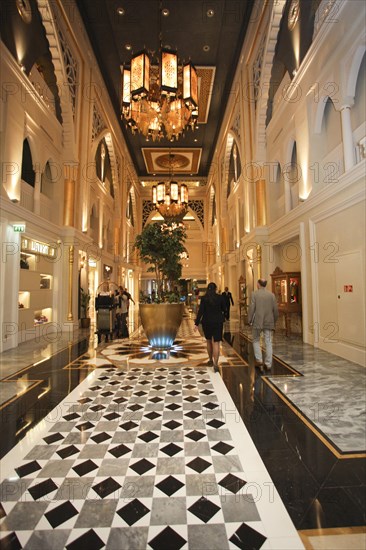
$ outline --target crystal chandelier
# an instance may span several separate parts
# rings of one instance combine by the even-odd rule
[[[167,222],[181,222],[188,211],[188,190],[187,185],[183,184],[179,185],[176,181],[171,181],[168,183],[160,182],[152,187],[152,201],[156,209]]]
[[[196,69],[190,61],[179,65],[177,53],[169,49],[160,47],[159,59],[155,59],[145,50],[134,55],[129,66],[122,66],[122,117],[133,133],[139,132],[147,138],[151,137],[153,141],[165,138],[171,141],[177,140],[186,128],[195,129],[198,116],[198,81]]]

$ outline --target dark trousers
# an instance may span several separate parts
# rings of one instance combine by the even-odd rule
[[[230,303],[228,306],[227,304],[225,316],[226,320],[229,320],[230,318]]]
[[[127,324],[127,320],[128,312],[124,313],[117,314],[117,323],[118,337],[123,338],[127,338],[129,337],[129,333]]]

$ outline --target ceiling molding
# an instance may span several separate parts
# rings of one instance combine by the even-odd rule
[[[202,148],[174,148],[173,150],[169,148],[142,148],[142,152],[145,163],[146,169],[149,174],[177,174],[182,175],[197,174],[199,170],[201,156],[202,152]]]
[[[196,67],[198,78],[199,93],[198,102],[199,107],[198,124],[206,124],[208,117],[211,103],[212,93],[216,70],[216,67]]]

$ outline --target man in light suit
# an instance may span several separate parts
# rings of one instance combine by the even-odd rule
[[[271,369],[272,365],[272,335],[275,328],[275,324],[278,318],[278,309],[276,300],[274,294],[266,289],[267,281],[264,279],[259,279],[257,283],[257,290],[252,294],[251,299],[248,316],[249,323],[252,327],[253,345],[256,366],[262,367],[263,363],[262,354],[260,346],[260,336],[262,332],[264,336],[265,350],[265,356],[264,365],[267,370]]]

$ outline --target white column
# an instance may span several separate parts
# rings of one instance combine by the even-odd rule
[[[290,212],[292,207],[291,194],[291,189],[290,184],[288,180],[288,172],[284,174],[284,184],[285,204],[285,213],[289,213]]]
[[[351,109],[349,105],[344,105],[341,109],[342,133],[343,144],[344,164],[345,172],[352,168],[355,164],[355,159],[353,137],[351,119],[350,109]]]
[[[307,266],[308,256],[304,252],[301,256],[301,277],[302,309],[302,338],[305,343],[310,343],[308,331],[309,331],[309,319],[308,296],[308,275]],[[300,246],[302,251],[306,251],[306,241],[305,226],[304,222],[300,222],[299,227],[299,232]]]

